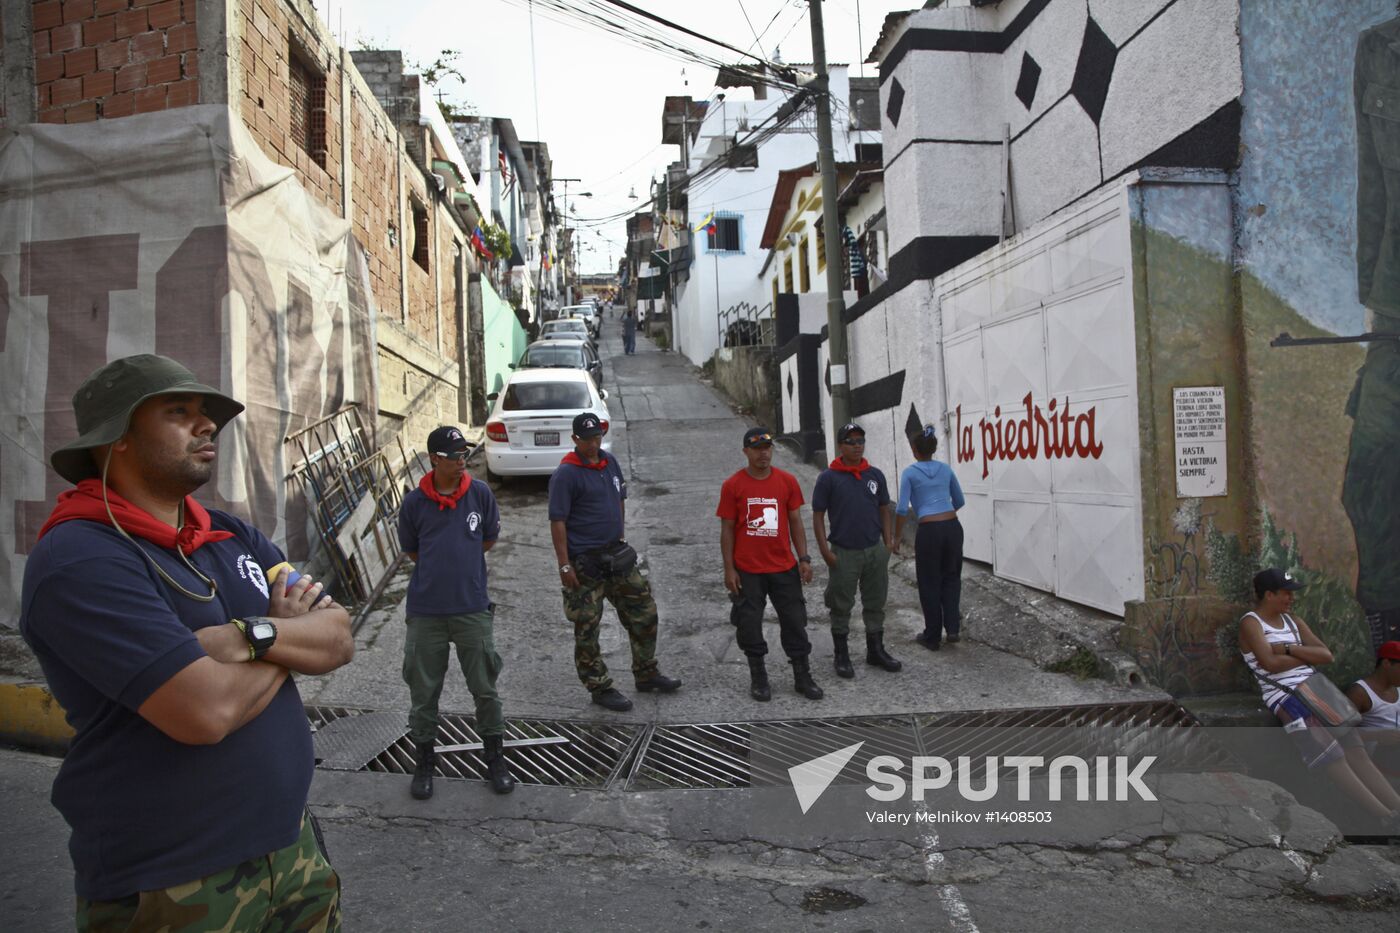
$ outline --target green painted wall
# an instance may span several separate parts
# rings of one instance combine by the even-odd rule
[[[512,372],[508,366],[520,358],[527,344],[527,336],[511,305],[498,296],[487,279],[483,278],[481,284],[483,319],[483,339],[487,393],[497,392],[502,388]]]

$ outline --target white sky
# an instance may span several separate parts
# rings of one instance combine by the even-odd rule
[[[442,87],[448,100],[473,104],[482,115],[511,118],[521,139],[542,139],[549,147],[555,176],[583,179],[569,185],[569,198],[581,219],[625,212],[647,200],[651,180],[679,157],[677,147],[660,145],[663,98],[670,95],[712,96],[715,70],[695,62],[684,63],[572,20],[562,23],[537,6],[534,17],[534,79],[532,75],[530,18],[520,0],[314,0],[318,11],[344,46],[399,49],[416,65],[432,63],[444,49],[462,51],[457,67],[469,78],[465,86],[451,78]],[[760,54],[770,58],[777,45],[785,62],[811,62],[811,42],[806,0],[631,0],[638,7],[744,50],[754,49],[754,30],[763,35]],[[920,0],[825,0],[823,7],[828,62],[850,64],[854,76],[874,43],[887,12],[919,8]],[[618,220],[582,236],[581,268],[585,273],[614,271],[625,241],[625,220]],[[677,42],[728,62],[744,61],[737,54],[678,34]],[[877,75],[874,65],[866,65],[865,75]],[[725,93],[748,96],[748,91],[731,89]],[[563,187],[556,184],[555,196],[562,201]],[[627,198],[633,188],[639,200]]]

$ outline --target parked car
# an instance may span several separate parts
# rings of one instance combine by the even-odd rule
[[[581,369],[592,375],[596,386],[602,387],[602,372],[600,359],[591,343],[584,339],[568,339],[561,338],[537,341],[528,346],[517,363],[511,364],[511,368],[518,371],[529,369]]]
[[[541,326],[540,339],[551,339],[570,336],[587,340],[592,343],[594,335],[588,325],[584,320],[576,318],[562,318],[557,320],[546,322]]]
[[[585,322],[591,334],[596,337],[599,333],[601,324],[601,316],[593,305],[588,304],[568,306],[561,310],[559,317],[563,319],[579,319]]]
[[[560,369],[528,369],[513,373],[501,391],[487,396],[494,403],[486,424],[484,444],[488,478],[525,475],[550,475],[571,446],[572,423],[575,416],[584,412],[595,413],[607,430],[610,414],[605,403],[609,393],[598,388],[589,374],[582,370]],[[611,441],[605,432],[602,444],[604,450],[611,450]]]

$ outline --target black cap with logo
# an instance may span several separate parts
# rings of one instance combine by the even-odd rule
[[[1305,584],[1299,580],[1292,574],[1277,568],[1267,568],[1254,575],[1253,584],[1257,596],[1262,597],[1264,593],[1279,591],[1295,591],[1303,588]]]
[[[468,450],[471,446],[459,429],[454,426],[440,426],[430,433],[428,439],[428,452],[441,456]]]
[[[838,443],[846,442],[852,434],[859,433],[863,438],[866,432],[859,424],[852,422],[844,425],[839,428],[836,434],[836,439]]]
[[[589,412],[585,412],[578,415],[573,419],[572,428],[573,435],[579,438],[589,438],[604,435],[606,431],[601,421],[596,415]]]

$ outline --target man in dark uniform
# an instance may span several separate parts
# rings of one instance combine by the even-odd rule
[[[576,449],[563,458],[549,481],[549,520],[563,591],[565,616],[575,627],[575,659],[578,675],[595,703],[613,711],[630,711],[633,702],[614,688],[599,646],[599,632],[605,599],[611,602],[630,640],[635,688],[643,692],[671,693],[682,685],[680,680],[661,675],[655,657],[658,617],[650,589],[645,562],[624,540],[626,485],[619,463],[600,446],[607,427],[593,413],[582,413],[573,420],[572,437]]]
[[[483,743],[482,757],[493,791],[508,794],[516,785],[504,758],[504,716],[495,683],[503,666],[493,638],[494,605],[488,597],[485,554],[499,537],[500,521],[497,504],[487,484],[470,477],[464,465],[471,447],[456,426],[441,426],[430,433],[427,444],[432,468],[403,500],[397,524],[401,548],[415,563],[407,595],[407,631],[402,675],[411,693],[410,734],[418,756],[410,790],[415,799],[430,799],[436,762],[435,741],[438,730],[438,705],[453,646],[475,703],[477,728]]]
[[[1341,498],[1353,526],[1358,554],[1357,598],[1367,614],[1374,647],[1400,636],[1400,487],[1400,338],[1372,341],[1345,410],[1355,420]],[[1358,151],[1357,252],[1359,297],[1374,319],[1367,331],[1400,335],[1400,16],[1362,32],[1358,43],[1354,81]]]
[[[164,356],[142,355],[118,359],[90,375],[73,397],[79,439],[52,453],[52,468],[77,487],[61,495],[25,566],[20,627],[76,734],[54,782],[52,800],[70,826],[79,930],[187,929],[193,916],[202,929],[339,931],[339,879],[323,857],[306,805],[314,768],[312,738],[292,672],[323,675],[349,662],[355,652],[348,614],[305,575],[288,588],[285,574],[269,584],[265,570],[285,561],[282,551],[251,525],[222,511],[204,509],[191,495],[212,478],[219,431],[245,408]]]
[[[884,474],[865,459],[865,432],[858,424],[848,423],[837,430],[838,457],[819,475],[813,491],[812,504],[814,535],[820,553],[829,570],[824,602],[829,609],[834,652],[835,673],[842,678],[854,678],[848,644],[851,615],[859,588],[867,645],[866,663],[894,673],[902,669],[902,664],[887,653],[883,643],[883,626],[888,589],[888,566],[893,543],[893,508]],[[828,537],[825,520],[829,512],[831,529]]]

